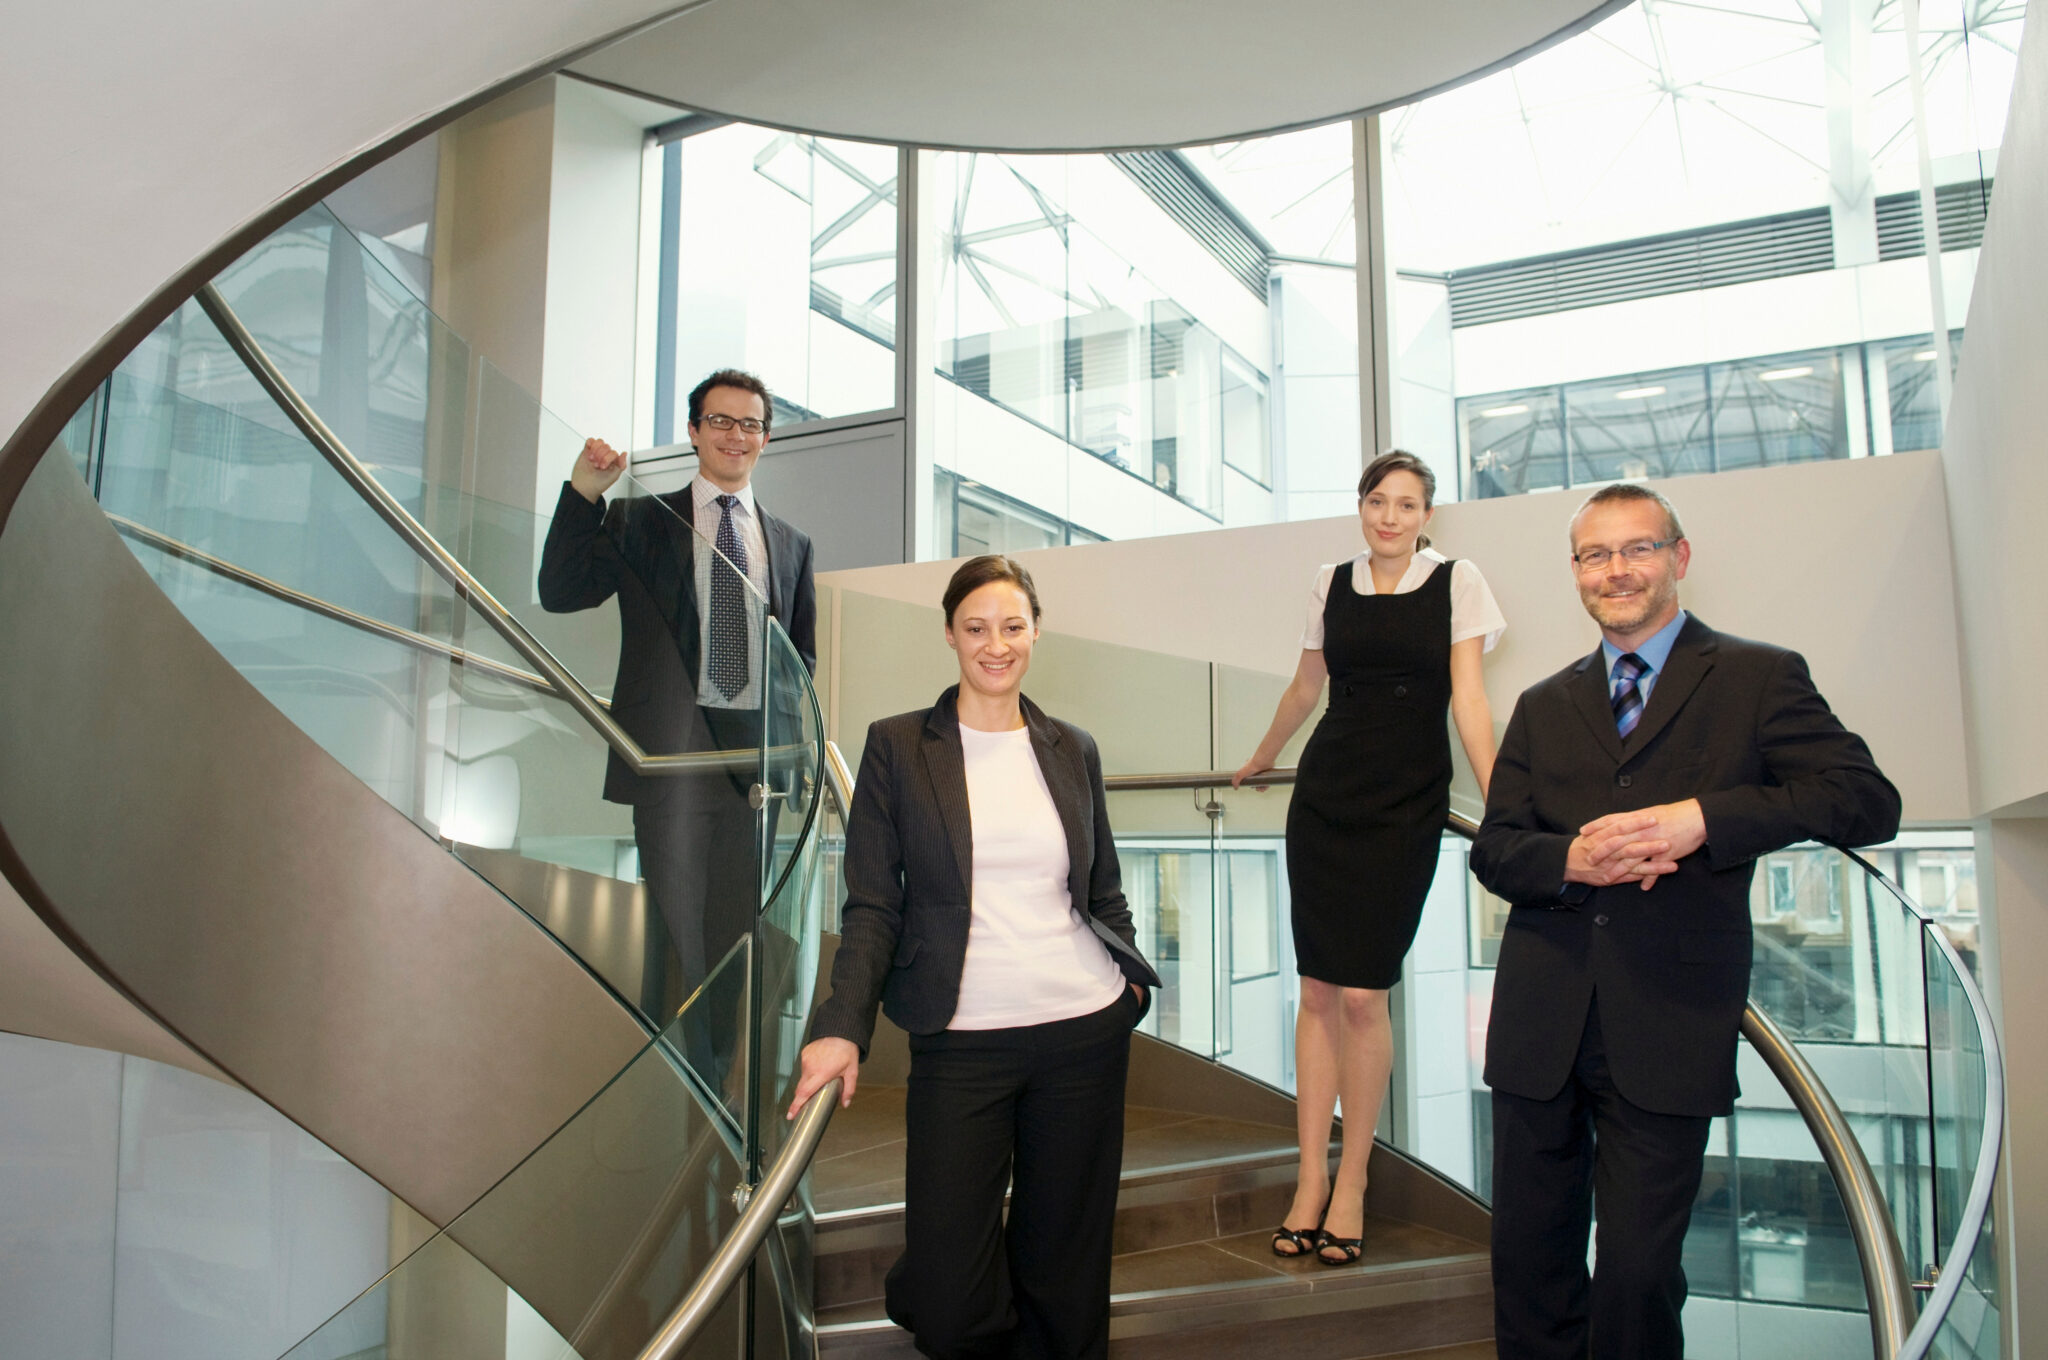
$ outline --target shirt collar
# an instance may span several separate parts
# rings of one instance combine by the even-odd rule
[[[1415,551],[1394,593],[1403,593],[1436,566],[1444,563],[1448,560],[1432,548],[1424,547]],[[1377,587],[1371,575],[1371,554],[1369,549],[1354,558],[1354,590],[1361,581],[1370,593],[1377,593]]]
[[[717,504],[718,497],[727,493],[699,473],[692,477],[691,489],[694,507],[700,511]],[[738,508],[751,517],[755,514],[752,488],[750,482],[733,495],[737,496]]]
[[[1688,617],[1687,613],[1682,607],[1671,621],[1634,650],[1634,654],[1647,665],[1652,674],[1661,674],[1676,640]],[[1603,637],[1601,647],[1607,675],[1612,678],[1615,663],[1623,653]]]

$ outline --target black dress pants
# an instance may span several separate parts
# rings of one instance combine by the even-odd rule
[[[888,1316],[912,1333],[919,1351],[940,1360],[1102,1360],[1108,1349],[1111,1252],[1123,1137],[1124,1099],[1131,1033],[1140,1005],[1127,987],[1118,1000],[1092,1014],[1034,1026],[910,1036],[912,1059],[907,1098],[905,1252],[887,1276]],[[1003,1215],[1005,1189],[1010,1191],[1007,1227]]]
[[[650,947],[643,962],[643,998],[688,997],[752,927],[761,891],[760,815],[749,805],[748,794],[759,775],[755,768],[684,773],[663,778],[659,797],[634,805],[634,826],[642,879],[666,926],[672,951]],[[706,1013],[691,1026],[690,1060],[709,1081],[721,1078],[739,1036],[739,1018],[734,1010],[743,994],[743,979],[736,973],[705,999]],[[763,722],[758,710],[700,709],[711,739],[719,749],[743,749],[760,745]]]
[[[1616,1089],[1608,1067],[1596,998],[1589,1010],[1573,1071],[1559,1095],[1537,1101],[1495,1090],[1492,1097],[1494,1131],[1492,1249],[1497,1354],[1505,1360],[1640,1360],[1683,1360],[1680,1314],[1688,1290],[1681,1262],[1683,1243],[1699,1186],[1710,1118],[1656,1114],[1633,1105]],[[1587,1232],[1596,1215],[1595,1265],[1589,1276],[1586,1262]]]

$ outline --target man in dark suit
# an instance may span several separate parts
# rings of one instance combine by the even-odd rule
[[[1498,959],[1484,1077],[1493,1090],[1496,1344],[1501,1360],[1682,1359],[1683,1246],[1712,1116],[1728,1114],[1736,1094],[1736,1042],[1752,961],[1749,886],[1756,857],[1803,839],[1854,847],[1895,835],[1901,800],[1861,740],[1836,720],[1795,652],[1718,633],[1680,608],[1677,592],[1691,553],[1670,502],[1645,486],[1617,483],[1592,495],[1571,523],[1572,560],[1582,601],[1602,630],[1602,648],[1524,692],[1504,736],[1471,865],[1482,884],[1512,904]],[[1596,1268],[1586,1270],[1586,1237],[1597,1216]]]
[[[807,669],[814,669],[816,612],[811,540],[756,505],[750,477],[770,437],[770,394],[759,378],[732,369],[707,376],[688,396],[688,431],[700,464],[688,489],[658,496],[603,498],[626,470],[626,457],[599,439],[588,440],[561,492],[543,551],[538,590],[544,607],[557,613],[592,608],[617,595],[621,619],[621,649],[611,712],[648,754],[758,747],[764,739],[793,740],[798,729],[796,695],[762,674],[765,615],[779,619]],[[681,995],[689,994],[749,927],[762,883],[756,816],[748,801],[755,770],[641,777],[614,752],[608,762],[603,797],[632,805],[643,880],[664,920],[682,969]],[[648,1005],[679,999],[660,977],[661,950],[649,948]]]

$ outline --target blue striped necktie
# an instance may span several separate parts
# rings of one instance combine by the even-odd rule
[[[1612,693],[1611,704],[1619,735],[1625,740],[1638,725],[1644,709],[1644,698],[1637,684],[1638,678],[1647,673],[1650,667],[1635,653],[1626,653],[1617,658],[1613,670],[1615,685]]]

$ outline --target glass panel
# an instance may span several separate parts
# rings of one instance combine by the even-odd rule
[[[1954,961],[1934,935],[1939,926],[1928,926],[1925,938],[1929,1043],[1934,1239],[1939,1260],[1910,1260],[1910,1266],[1938,1264],[1944,1273],[1956,1269],[1955,1252],[1970,1244],[1975,1248],[1943,1335],[1950,1356],[1994,1356],[2000,1353],[1996,1233],[1993,1218],[1988,1214],[1973,1244],[1960,1240],[1960,1228],[1971,1185],[1980,1168],[1988,1071],[1983,1037]]]
[[[760,1023],[755,1146],[760,1165],[765,1166],[782,1146],[786,1126],[783,1115],[795,1086],[799,1052],[805,1040],[819,966],[821,904],[817,892],[820,834],[824,803],[822,722],[803,661],[779,625],[769,628],[767,636],[766,783],[772,795],[763,807],[769,890],[753,934],[760,968],[758,1019]]]
[[[584,1360],[634,1357],[697,1279],[738,1218],[729,1191],[744,1178],[734,1131],[675,1066],[675,1053],[690,1046],[685,1025],[728,976],[745,980],[750,954],[743,942],[721,967],[719,979],[547,1141],[452,1223],[287,1354],[290,1360],[485,1353],[534,1358],[580,1356]],[[736,1353],[741,1337],[743,1289],[736,1289],[714,1317],[699,1354]]]

